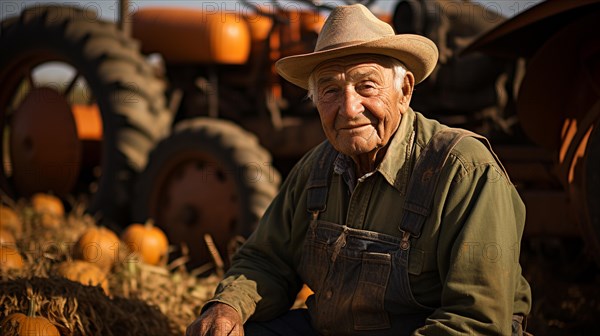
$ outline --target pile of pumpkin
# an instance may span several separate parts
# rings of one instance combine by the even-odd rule
[[[132,224],[123,230],[120,237],[110,229],[97,226],[94,219],[85,213],[81,204],[75,204],[72,211],[66,214],[62,201],[49,194],[36,194],[30,199],[14,203],[2,198],[7,205],[0,205],[0,335],[182,335],[187,326],[198,314],[203,303],[210,298],[220,277],[216,275],[199,277],[200,270],[189,272],[185,267],[186,255],[168,263],[169,245],[164,233],[150,222],[143,224]],[[45,331],[35,333],[30,330]]]

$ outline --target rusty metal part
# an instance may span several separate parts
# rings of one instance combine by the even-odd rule
[[[208,251],[202,240],[205,234],[210,234],[221,252],[226,251],[225,246],[233,235],[237,221],[239,196],[235,184],[230,172],[215,159],[205,153],[191,152],[183,152],[165,164],[163,171],[156,181],[156,186],[151,195],[151,204],[155,205],[151,210],[151,216],[156,219],[156,224],[164,229],[171,242],[175,244],[186,243],[190,251],[190,256],[193,261],[205,261],[210,260]]]
[[[600,7],[599,10],[588,15],[566,26],[546,42],[530,60],[518,94],[517,109],[521,125],[528,136],[537,143],[549,149],[558,150],[564,143],[563,128],[568,119],[572,119],[579,140],[599,115],[589,115],[591,105],[597,100],[600,95],[600,58],[600,37],[581,35],[590,27],[596,26],[600,19]]]
[[[81,143],[77,135],[76,123],[68,103],[61,94],[53,89],[44,87],[32,89],[28,94],[14,114],[10,124],[10,154],[12,169],[12,175],[17,191],[23,195],[30,195],[37,192],[46,192],[51,191],[60,196],[66,195],[74,186],[78,177],[82,159]]]
[[[560,28],[586,14],[600,7],[600,0],[592,0],[565,1],[557,0],[547,0],[524,11],[510,20],[506,21],[495,28],[484,34],[466,48],[463,54],[479,51],[492,55],[511,58],[532,56],[546,40],[550,36],[554,35]],[[591,31],[580,32],[586,34]]]

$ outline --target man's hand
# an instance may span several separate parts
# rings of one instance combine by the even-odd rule
[[[203,313],[192,323],[187,327],[186,336],[225,336],[229,335],[234,336],[244,336],[242,319],[235,309],[226,304],[220,303],[212,303],[210,307]]]

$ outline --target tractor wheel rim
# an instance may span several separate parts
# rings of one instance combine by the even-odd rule
[[[23,100],[11,118],[9,126],[10,166],[15,187],[19,194],[30,195],[36,192],[46,192],[51,191],[60,196],[64,196],[72,189],[76,182],[79,174],[82,154],[81,143],[78,137],[76,124],[70,107],[65,97],[55,90],[47,87],[33,88]]]
[[[189,257],[196,262],[205,262],[211,260],[203,238],[205,234],[211,235],[222,257],[226,254],[226,248],[230,238],[235,235],[236,226],[239,220],[239,199],[234,176],[235,172],[229,171],[212,157],[197,153],[193,153],[185,159],[176,160],[162,172],[162,176],[158,178],[159,185],[151,197],[152,203],[150,207],[154,213],[157,225],[163,228],[173,243],[185,243],[189,249]],[[159,206],[162,211],[157,211]]]

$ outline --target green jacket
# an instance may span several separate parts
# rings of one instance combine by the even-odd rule
[[[434,208],[418,239],[412,239],[408,270],[414,297],[420,304],[438,307],[414,335],[469,334],[510,334],[512,314],[528,314],[531,307],[530,287],[522,275],[519,263],[519,249],[525,221],[525,208],[517,192],[485,146],[475,138],[465,138],[455,147],[442,171],[434,199]],[[307,210],[305,186],[318,151],[314,150],[303,157],[289,174],[278,195],[267,210],[256,230],[236,255],[230,268],[211,302],[223,302],[235,308],[245,321],[249,319],[268,320],[282,314],[289,309],[303,282],[296,273],[302,251],[302,244],[310,219],[310,214]],[[341,175],[334,173],[331,182],[326,210],[320,215],[321,219],[359,229],[374,231],[400,237],[397,220],[401,218],[406,189],[413,162],[435,132],[444,126],[409,109],[403,116],[398,130],[391,141],[386,155],[374,174],[364,177],[351,193]],[[417,117],[416,152],[411,154],[414,121]]]

